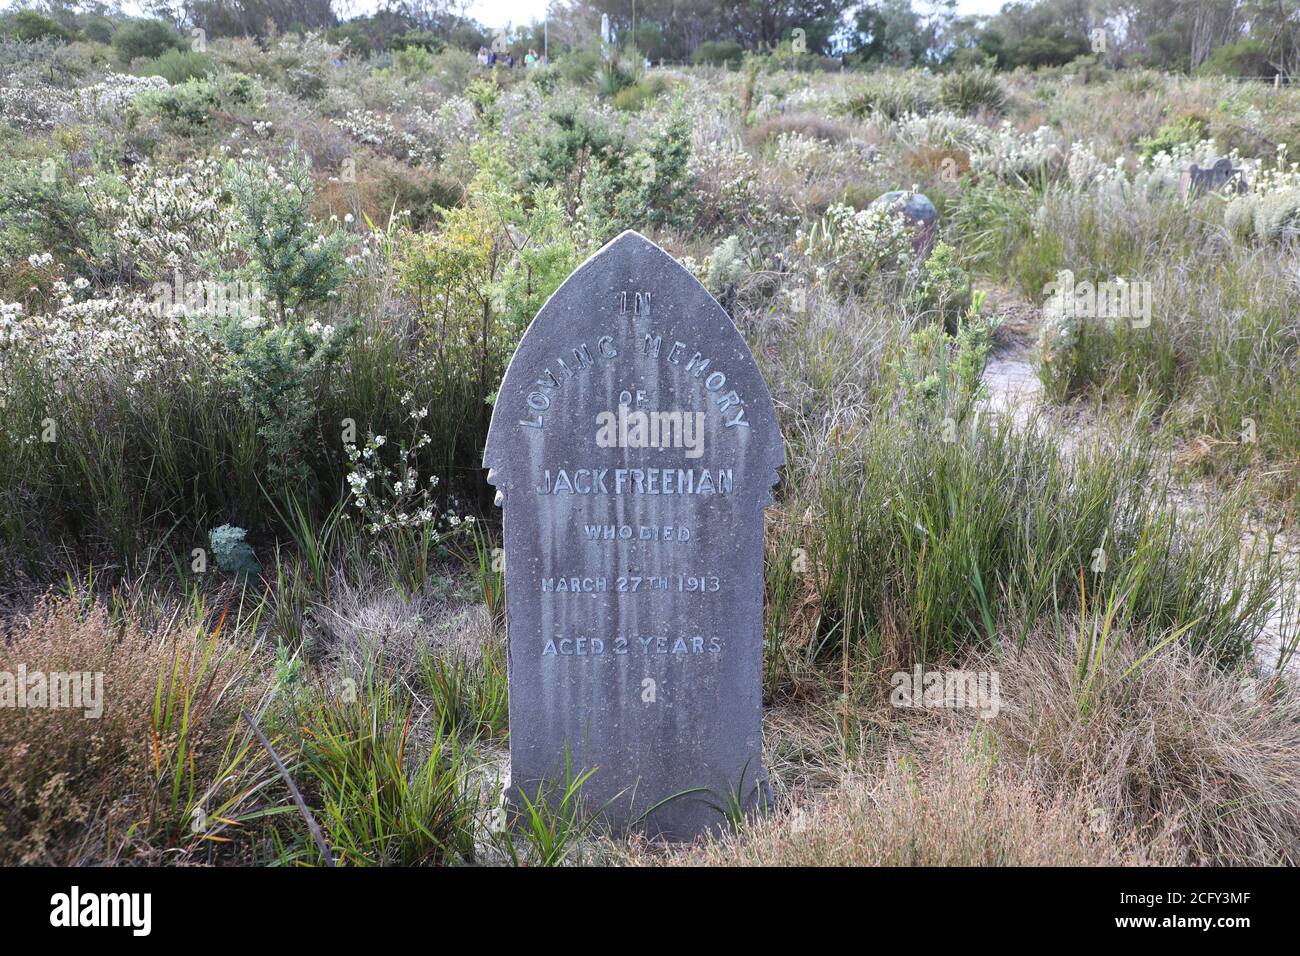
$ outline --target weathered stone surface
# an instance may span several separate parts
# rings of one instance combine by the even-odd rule
[[[1234,193],[1244,191],[1246,187],[1242,168],[1234,167],[1229,157],[1220,157],[1204,169],[1194,162],[1183,170],[1180,180],[1180,193],[1184,199],[1206,191],[1222,191]]]
[[[921,255],[928,254],[934,243],[937,231],[937,211],[932,201],[924,194],[910,191],[896,190],[884,193],[873,201],[870,208],[895,210],[904,217],[913,230],[913,250]]]
[[[716,808],[734,793],[752,808],[767,790],[761,759],[761,686],[764,512],[784,456],[772,399],[742,337],[726,313],[691,274],[650,241],[630,230],[608,244],[571,275],[541,310],[520,343],[499,391],[483,461],[504,509],[506,603],[509,635],[511,798],[553,794],[565,779],[566,752],[573,774],[595,770],[582,790],[588,811],[601,811],[616,829],[638,822],[653,836],[688,840],[723,823]]]

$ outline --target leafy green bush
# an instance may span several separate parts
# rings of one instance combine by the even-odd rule
[[[403,47],[397,50],[394,56],[394,61],[397,71],[408,81],[418,80],[432,73],[435,62],[434,56],[425,46],[416,44]]]
[[[190,50],[170,49],[158,57],[140,67],[137,71],[140,75],[147,76],[155,75],[164,77],[173,85],[180,84],[192,79],[205,77],[215,72],[215,65],[212,59],[205,54]]]
[[[112,44],[122,63],[128,65],[133,61],[140,58],[155,59],[170,49],[188,49],[189,45],[171,26],[159,20],[135,20],[120,27],[113,36]]]
[[[737,66],[742,62],[744,54],[744,48],[739,42],[728,40],[723,41],[707,41],[701,44],[692,52],[691,60],[694,65],[702,65],[719,66],[723,65]]]
[[[1215,49],[1207,59],[1198,67],[1197,72],[1202,75],[1220,75],[1232,77],[1270,77],[1278,73],[1270,54],[1269,45],[1266,41],[1252,38],[1222,45]]]
[[[314,101],[323,98],[327,88],[327,81],[318,68],[309,63],[303,63],[290,66],[285,70],[284,85],[287,90],[295,96],[304,100]]]
[[[314,192],[308,162],[296,152],[280,167],[258,160],[230,163],[226,175],[240,213],[240,230],[251,256],[251,264],[259,282],[275,304],[280,323],[287,320],[291,312],[301,315],[306,309],[329,298],[343,280],[343,252],[351,239],[339,231],[321,239],[308,213]]]
[[[680,94],[665,117],[650,132],[639,147],[620,157],[620,161],[603,164],[584,181],[582,191],[582,210],[595,234],[607,238],[627,228],[643,228],[647,225],[675,221],[682,213],[689,177],[690,121]]]
[[[193,78],[164,90],[147,91],[136,97],[133,108],[141,114],[158,116],[167,130],[183,136],[195,136],[207,131],[216,111],[255,107],[259,98],[259,89],[253,78],[237,73],[219,73],[214,75]]]
[[[0,18],[0,38],[8,38],[27,43],[50,41],[65,43],[73,40],[73,33],[59,23],[32,10],[20,10]]]
[[[641,80],[621,89],[614,95],[613,104],[616,109],[626,112],[640,112],[667,88],[666,82],[661,78],[656,77]]]
[[[338,332],[330,325],[307,322],[311,310],[332,296],[344,278],[343,253],[351,238],[339,231],[322,237],[308,215],[313,193],[308,164],[296,153],[280,168],[261,160],[230,163],[226,176],[239,213],[241,238],[250,255],[250,270],[276,309],[276,322],[234,316],[221,330],[231,357],[225,378],[236,389],[247,411],[259,422],[258,431],[269,447],[274,476],[290,484],[307,476],[307,470],[300,454],[302,440],[315,412],[310,386],[342,353],[350,328]]]
[[[1186,144],[1200,142],[1206,135],[1210,125],[1203,116],[1189,113],[1161,127],[1154,137],[1141,139],[1138,144],[1139,155],[1146,159],[1150,159],[1160,153],[1172,152],[1175,147]]]
[[[940,241],[936,245],[925,262],[922,273],[914,294],[916,305],[923,311],[934,311],[942,318],[944,326],[951,332],[955,332],[961,319],[966,315],[972,303],[972,288],[970,276],[960,264],[955,249],[947,243]]]

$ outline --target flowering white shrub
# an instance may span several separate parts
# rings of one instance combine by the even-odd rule
[[[986,126],[965,117],[949,112],[941,111],[923,114],[912,112],[903,113],[893,126],[894,135],[900,144],[912,149],[928,147],[943,149],[960,149],[970,151],[987,147],[994,136]]]
[[[453,144],[473,140],[477,135],[477,115],[471,102],[464,97],[456,96],[442,103],[433,113],[418,104],[399,103],[393,114],[385,115],[366,109],[353,109],[331,121],[356,141],[412,165],[442,160]]]
[[[795,132],[785,132],[778,137],[775,148],[775,159],[778,164],[798,174],[806,176],[814,172],[825,159],[827,151],[824,143],[818,139]]]
[[[140,76],[110,73],[101,81],[78,91],[76,102],[82,112],[88,115],[103,111],[120,112],[134,101],[135,97],[144,92],[166,90],[171,86],[167,79],[160,76]]]
[[[449,509],[439,510],[433,498],[438,482],[435,475],[422,480],[417,468],[418,453],[433,440],[421,425],[428,414],[428,408],[416,404],[409,391],[400,398],[412,424],[412,439],[400,443],[392,464],[384,462],[385,435],[371,435],[362,449],[349,444],[347,454],[351,469],[346,479],[351,495],[351,503],[361,518],[363,527],[374,540],[391,531],[410,532],[430,537],[433,544],[462,526],[473,522],[473,516],[461,517]]]
[[[21,303],[10,303],[0,299],[0,350],[16,344],[22,340],[23,336],[22,320],[23,316],[23,307]]]
[[[125,382],[127,390],[144,381],[194,380],[195,369],[207,368],[207,362],[193,360],[213,354],[215,344],[204,329],[181,315],[159,316],[151,298],[116,288],[103,295],[85,295],[88,285],[69,285],[58,279],[53,286],[60,299],[55,310],[24,317],[20,305],[0,302],[0,363],[26,361],[40,370],[56,387],[70,390],[91,380]]]
[[[430,156],[428,151],[416,136],[399,130],[383,117],[371,110],[351,110],[344,117],[333,119],[334,124],[358,142],[364,144],[413,164],[418,164]]]
[[[691,152],[688,168],[696,186],[696,197],[724,222],[744,221],[763,206],[757,183],[757,174],[752,157],[737,138],[732,137],[707,143]]]
[[[1075,188],[1081,189],[1096,185],[1103,186],[1117,181],[1121,183],[1126,181],[1123,156],[1118,157],[1114,163],[1108,164],[1097,157],[1090,144],[1075,142],[1070,149],[1066,166],[1068,179]]]
[[[848,206],[836,204],[831,206],[823,217],[806,231],[801,231],[796,240],[796,249],[809,258],[815,267],[815,275],[819,284],[827,284],[834,288],[856,287],[874,272],[896,273],[905,270],[912,261],[912,232],[904,217],[884,208],[856,210]]]
[[[995,177],[1008,181],[1028,180],[1049,172],[1062,153],[1053,138],[1049,127],[1041,126],[1030,134],[1021,133],[1005,120],[992,137],[971,152],[971,169],[978,174]]]
[[[221,164],[202,158],[187,165],[183,171],[157,171],[143,163],[116,179],[118,190],[103,181],[88,180],[82,184],[95,211],[108,221],[121,264],[134,266],[145,278],[157,278],[192,266],[202,259],[214,257],[220,263],[236,253],[238,224],[226,194]]]
[[[47,87],[0,87],[0,121],[23,133],[47,132],[66,120],[74,111],[75,94]]]
[[[1133,190],[1150,198],[1165,194],[1177,194],[1184,168],[1193,163],[1208,165],[1220,155],[1213,139],[1203,139],[1195,142],[1178,143],[1171,148],[1148,156],[1139,156],[1131,184]],[[1234,166],[1239,164],[1237,155],[1234,150],[1229,156],[1234,160]]]

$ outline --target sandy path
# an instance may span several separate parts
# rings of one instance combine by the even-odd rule
[[[1071,434],[1062,432],[1063,418],[1046,403],[1035,365],[1035,343],[1039,314],[1037,309],[1006,289],[989,288],[985,311],[1001,318],[1002,324],[982,377],[987,393],[984,406],[996,414],[1009,415],[1017,425],[1024,426],[1032,422],[1056,428],[1065,448],[1075,446],[1096,428],[1092,421],[1071,421]],[[1283,648],[1293,646],[1300,634],[1300,620],[1295,601],[1300,588],[1300,539],[1275,530],[1272,543],[1274,559],[1282,561],[1290,570],[1291,598],[1274,609],[1255,648],[1257,662],[1266,673],[1276,670]],[[1178,503],[1199,512],[1213,508],[1218,493],[1204,483],[1178,484]],[[1254,547],[1266,537],[1271,522],[1266,518],[1242,533],[1243,547]],[[1287,659],[1285,669],[1293,677],[1300,680],[1300,652]]]

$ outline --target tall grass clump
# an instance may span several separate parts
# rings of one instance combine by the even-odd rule
[[[799,529],[784,531],[787,554],[799,546],[808,557],[803,579],[780,592],[788,604],[792,587],[811,583],[818,611],[817,634],[800,639],[823,658],[846,646],[890,663],[929,662],[1025,633],[1042,617],[1078,607],[1080,575],[1089,591],[1122,588],[1126,624],[1154,631],[1191,623],[1181,640],[1229,665],[1245,660],[1281,596],[1281,573],[1268,556],[1242,562],[1239,549],[1245,502],[1230,497],[1211,518],[1187,518],[1173,505],[1150,439],[1150,416],[1069,448],[1039,422],[1023,426],[985,415],[977,402],[985,341],[974,322],[953,338],[930,326],[889,359],[874,395],[889,409],[841,430],[819,465],[821,477],[798,485],[787,512],[799,517]]]
[[[938,99],[943,107],[957,113],[966,115],[982,111],[999,115],[1006,109],[1007,95],[1002,83],[994,71],[983,67],[976,67],[946,74],[939,80]]]
[[[337,694],[317,693],[297,717],[301,727],[302,749],[296,772],[337,862],[348,865],[438,865],[473,861],[477,793],[470,784],[467,748],[438,721],[431,726],[417,720],[414,703],[374,676]],[[318,855],[319,851],[304,841],[302,853]]]
[[[1237,553],[1243,512],[1241,501],[1226,501],[1210,522],[1182,519],[1159,484],[1153,454],[1133,432],[1064,453],[1059,440],[1036,430],[978,420],[961,429],[956,441],[945,442],[936,434],[916,434],[890,423],[873,423],[839,459],[811,504],[818,516],[818,534],[810,540],[825,579],[822,614],[839,622],[841,640],[862,642],[873,655],[897,655],[904,663],[940,659],[967,647],[996,643],[1003,632],[1021,633],[1043,614],[1077,606],[1080,573],[1092,589],[1125,580],[1127,619],[1155,629],[1192,622],[1183,639],[1229,665],[1247,658],[1280,594],[1280,571],[1266,558],[1243,566]]]

